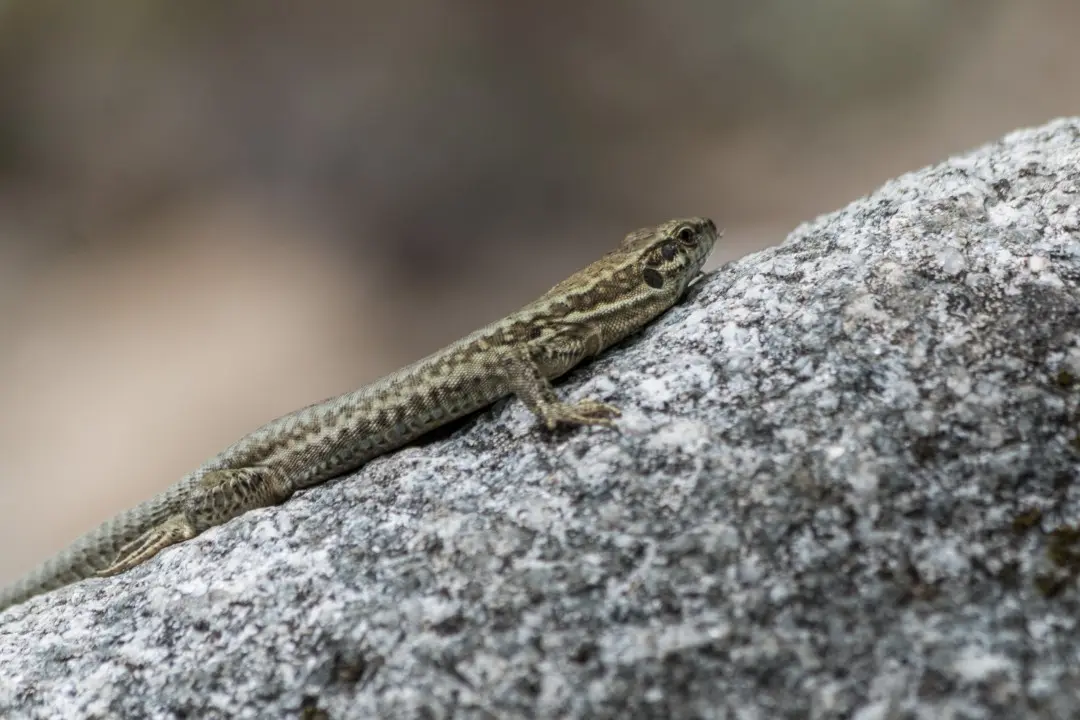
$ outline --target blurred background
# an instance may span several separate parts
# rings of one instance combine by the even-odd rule
[[[0,0],[0,582],[7,582],[111,514],[141,501],[270,418],[369,381],[515,309],[611,247],[635,227],[686,214],[712,216],[728,233],[711,266],[778,242],[799,222],[838,208],[888,179],[1021,128],[1080,111],[1080,5],[1073,0],[842,0],[672,1],[327,0],[306,4],[269,0],[110,0],[106,2]]]

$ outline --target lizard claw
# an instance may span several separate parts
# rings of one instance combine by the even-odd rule
[[[174,515],[141,535],[121,548],[112,564],[96,573],[97,577],[106,577],[123,572],[150,559],[166,547],[189,539],[195,536],[195,530],[185,515]]]

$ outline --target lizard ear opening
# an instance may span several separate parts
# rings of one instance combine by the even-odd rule
[[[654,289],[661,289],[664,284],[664,279],[661,273],[655,269],[651,268],[646,268],[642,273],[642,277],[646,285]]]

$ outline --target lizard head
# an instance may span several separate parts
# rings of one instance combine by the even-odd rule
[[[545,311],[564,318],[590,313],[595,317],[613,314],[621,316],[617,330],[609,333],[608,339],[621,337],[674,304],[697,276],[720,235],[713,221],[707,218],[686,218],[668,221],[660,225],[633,231],[626,236],[620,245],[597,261],[552,288],[541,299]]]
[[[644,284],[653,291],[678,297],[701,272],[701,267],[711,252],[720,233],[711,219],[698,217],[672,220],[655,227],[635,231],[626,236],[620,248],[621,252],[634,254],[639,260],[637,269]]]

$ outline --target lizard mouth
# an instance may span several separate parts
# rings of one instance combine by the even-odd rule
[[[699,269],[691,278],[687,285],[687,289],[695,285],[704,279],[706,275],[704,271]]]

